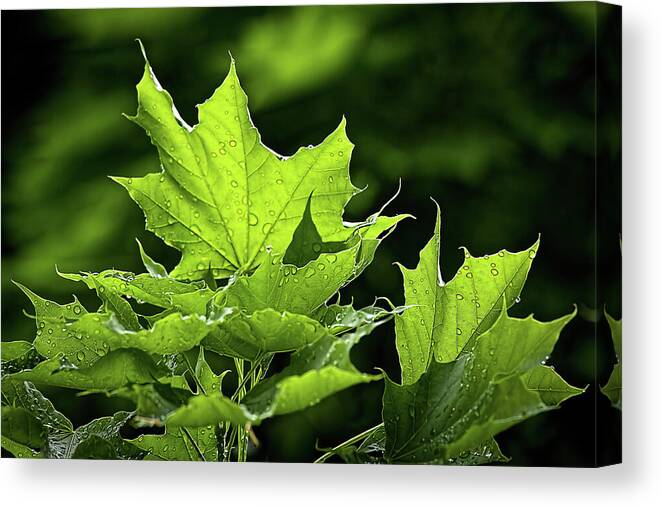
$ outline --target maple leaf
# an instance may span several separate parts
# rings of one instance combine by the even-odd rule
[[[292,157],[281,156],[264,146],[250,116],[247,97],[240,85],[233,59],[226,78],[209,99],[198,107],[199,123],[191,128],[180,117],[168,92],[161,87],[145,55],[144,75],[138,85],[138,112],[129,118],[144,129],[157,149],[163,171],[138,178],[115,178],[144,211],[148,228],[169,244],[182,252],[182,258],[171,274],[175,278],[200,279],[209,268],[215,278],[225,278],[236,272],[249,272],[262,263],[267,247],[284,254],[304,213],[308,199],[317,229],[325,242],[343,242],[352,234],[354,228],[345,226],[342,216],[345,205],[358,190],[349,179],[349,163],[354,145],[347,139],[345,118],[320,145],[300,148]]]

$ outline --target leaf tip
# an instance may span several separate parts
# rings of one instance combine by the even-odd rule
[[[146,66],[149,66],[149,62],[144,45],[141,39],[140,38],[136,38],[133,40],[138,43],[139,47],[144,59]]]
[[[128,178],[116,176],[113,176],[109,175],[108,178],[112,181],[122,186],[123,187],[128,189],[128,181],[127,183]]]

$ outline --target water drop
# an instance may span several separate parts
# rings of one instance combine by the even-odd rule
[[[456,295],[456,299],[459,300],[463,300],[464,298],[464,296],[462,294],[458,293]]]
[[[258,223],[258,218],[254,213],[250,213],[249,216],[249,225],[252,226],[256,226]]]
[[[497,269],[493,268],[492,270],[491,268],[491,273],[493,276],[497,276],[499,273]]]
[[[229,145],[232,147],[236,147],[237,145],[237,144],[236,140],[233,139],[229,141]]]
[[[237,188],[239,185],[237,181],[236,180],[232,180],[231,182],[231,186],[235,188]]]

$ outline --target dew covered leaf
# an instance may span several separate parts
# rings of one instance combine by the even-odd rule
[[[92,337],[102,335],[103,343],[111,350],[123,348],[135,348],[151,354],[167,355],[180,353],[189,350],[199,344],[212,328],[219,323],[197,315],[189,315],[183,316],[178,313],[172,313],[159,320],[149,329],[143,329],[137,332],[122,328],[112,317],[106,318],[92,314],[80,320],[72,326],[76,331],[80,330],[87,336]],[[96,334],[97,329],[100,333]]]
[[[89,351],[87,346],[75,339],[69,339],[69,334],[66,330],[65,325],[76,321],[82,316],[87,314],[87,310],[83,307],[75,296],[73,302],[65,305],[61,305],[55,302],[42,298],[26,287],[18,283],[14,282],[27,296],[34,306],[36,321],[36,337],[34,341],[34,348],[41,355],[45,357],[52,357],[61,352],[71,357],[73,361],[78,361],[77,356],[82,357],[81,364],[87,359],[89,364],[100,356],[95,349]]]
[[[383,320],[389,320],[395,315],[401,314],[406,308],[404,307],[394,307],[389,310],[373,305],[359,309],[355,309],[352,305],[342,305],[338,303],[320,307],[310,315],[311,317],[318,321],[327,328],[330,333],[334,335],[338,335]]]
[[[73,427],[69,419],[55,409],[51,402],[40,393],[33,383],[19,380],[12,380],[6,377],[2,381],[2,386],[1,384],[3,404],[10,407],[21,408],[29,412],[42,426],[46,432],[52,431],[54,432],[69,433],[73,431]]]
[[[109,351],[121,348],[133,348],[155,354],[174,354],[188,350],[199,344],[216,322],[199,315],[183,315],[179,313],[170,313],[157,320],[150,329],[138,329],[126,328],[115,314],[99,313],[88,313],[77,300],[68,305],[63,305],[41,298],[27,288],[20,286],[32,301],[36,311],[37,336],[33,344],[37,352],[48,359],[63,354],[74,366],[89,366]]]
[[[198,395],[191,398],[186,405],[171,413],[166,420],[166,424],[172,427],[202,427],[227,422],[242,427],[248,424],[258,424],[261,420],[260,416],[252,413],[244,406],[219,393],[215,393],[207,395]]]
[[[309,315],[318,310],[336,293],[359,275],[371,261],[381,239],[362,237],[355,245],[336,253],[322,253],[302,267],[284,263],[282,255],[269,252],[266,259],[253,274],[236,278],[220,295],[225,305],[238,307],[247,313],[269,308],[305,315]]]
[[[312,193],[311,212],[325,241],[345,241],[353,231],[342,223],[343,208],[357,190],[350,181],[348,168],[353,145],[347,138],[344,120],[320,145],[300,149],[291,157],[279,156],[264,146],[248,112],[247,97],[241,88],[233,61],[226,78],[209,99],[198,107],[199,124],[192,128],[185,124],[176,111],[171,97],[158,83],[149,63],[145,61],[144,75],[138,85],[138,112],[129,118],[144,129],[157,149],[163,170],[140,178],[115,178],[144,211],[148,229],[182,252],[182,259],[171,274],[177,278],[201,279],[210,267],[215,278],[225,278],[237,271],[246,272],[258,266],[264,257],[267,246],[284,253],[304,212],[308,198]]]
[[[128,442],[146,453],[144,460],[155,461],[218,461],[218,441],[213,427],[205,427],[185,428],[181,427],[171,428],[167,427],[164,435],[142,435]]]
[[[31,343],[26,341],[19,340],[13,341],[2,342],[2,346],[0,348],[1,359],[2,363],[6,363],[14,361],[21,360],[33,351],[33,347]]]
[[[122,296],[153,305],[167,310],[176,311],[186,314],[195,314],[204,315],[206,311],[206,305],[213,295],[213,291],[198,282],[194,283],[186,283],[170,278],[144,273],[136,275],[129,272],[114,270],[106,270],[96,274],[89,273],[73,274],[58,273],[64,278],[85,283],[91,290],[96,290],[100,297],[106,297],[105,294],[113,294],[113,299]]]
[[[45,444],[45,433],[41,424],[34,415],[22,407],[2,406],[1,429],[2,427],[2,446],[17,457],[38,457],[42,448]]]
[[[326,329],[316,321],[306,316],[287,312],[282,312],[269,308],[258,310],[249,315],[239,314],[233,315],[217,326],[203,341],[204,346],[213,351],[223,355],[251,360],[256,360],[264,355],[295,350],[314,342],[324,336],[328,336]]]
[[[51,402],[30,382],[15,380],[9,380],[5,378],[2,383],[2,395],[7,407],[20,408],[29,413],[41,426],[44,439],[40,454],[46,458],[72,458],[76,453],[78,446],[93,437],[107,441],[111,446],[115,457],[125,459],[136,458],[140,451],[121,438],[120,430],[133,415],[127,412],[117,412],[112,416],[96,419],[87,424],[75,429],[69,420],[54,408]]]
[[[292,240],[288,246],[283,258],[283,263],[301,267],[309,262],[318,258],[321,253],[335,253],[349,248],[353,236],[341,241],[324,241],[317,228],[312,217],[311,208],[311,202],[313,193],[311,193],[307,201],[303,215],[293,234]]]
[[[166,368],[155,363],[151,356],[141,351],[133,349],[119,349],[104,355],[90,366],[84,367],[76,367],[70,364],[60,356],[56,356],[41,363],[32,369],[22,371],[4,376],[2,381],[28,381],[38,385],[61,387],[89,391],[108,391],[134,384],[151,384],[170,373]]]
[[[2,375],[13,373],[36,366],[43,358],[34,348],[32,343],[25,341],[13,341],[9,342],[2,342],[1,351],[2,356],[1,365]]]
[[[400,266],[404,282],[406,311],[396,318],[396,341],[404,383],[413,383],[425,372],[432,359],[445,362],[455,359],[466,343],[493,325],[504,306],[508,308],[517,302],[539,245],[539,240],[528,249],[517,253],[502,250],[496,254],[473,258],[464,248],[465,258],[463,264],[451,281],[443,283],[439,267],[440,245],[440,212],[437,207],[436,225],[433,236],[420,253],[420,262],[414,270]]]
[[[70,437],[64,441],[60,442],[59,455],[52,457],[67,458],[84,458],[109,459],[117,458],[124,459],[136,459],[141,456],[140,450],[122,438],[120,431],[134,415],[128,412],[116,412],[113,416],[103,417],[94,420],[89,423],[77,428]],[[103,441],[103,447],[99,448],[99,441]],[[109,454],[114,458],[109,458]]]
[[[16,458],[35,459],[39,459],[44,457],[44,454],[40,451],[34,450],[29,447],[12,440],[4,435],[0,436],[0,443],[1,447],[10,453]]]
[[[538,367],[552,351],[562,329],[574,316],[575,312],[554,321],[543,323],[532,318],[520,319],[510,318],[503,309],[494,325],[465,348],[454,361],[443,363],[431,361],[428,370],[413,384],[399,385],[386,378],[383,414],[386,432],[386,456],[390,462],[405,463],[446,462],[452,459],[477,459],[475,452],[498,433],[527,418],[550,409],[559,401],[553,398],[548,405],[537,391],[527,387],[528,372]],[[548,378],[545,373],[541,378],[548,383]],[[563,398],[578,393],[574,391]]]
[[[209,365],[205,357],[205,349],[201,346],[199,349],[198,358],[194,369],[195,379],[199,386],[198,393],[209,394],[218,393],[222,392],[222,382],[224,377],[228,372],[228,370],[224,371],[217,375]]]
[[[35,455],[30,457],[61,458],[73,458],[78,446],[92,437],[103,439],[111,445],[115,457],[125,459],[137,458],[140,451],[129,443],[124,441],[120,435],[120,431],[132,416],[130,412],[117,412],[112,416],[96,419],[87,424],[74,429],[70,421],[53,407],[52,403],[30,382],[3,379],[2,386],[3,399],[7,407],[20,408],[29,413],[38,423],[42,428],[43,444],[40,450],[40,456]]]
[[[442,464],[466,466],[471,466],[489,464],[496,462],[508,462],[510,459],[503,454],[498,444],[494,438],[489,438],[484,442],[479,444],[473,448],[462,452],[455,457],[449,458],[444,461],[433,461],[429,464]]]
[[[605,313],[611,333],[617,361],[606,385],[601,387],[601,391],[610,399],[612,406],[621,410],[622,404],[622,320],[616,320],[607,313]]]
[[[334,254],[323,254],[299,269],[296,265],[283,264],[281,255],[270,252],[267,258],[252,275],[239,277],[224,292],[226,306],[240,307],[247,313],[270,308],[279,311],[286,311],[304,315],[308,315],[322,305],[353,277],[360,244]]]

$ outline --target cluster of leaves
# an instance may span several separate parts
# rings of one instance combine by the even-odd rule
[[[158,460],[247,460],[250,447],[259,445],[255,429],[267,418],[302,410],[350,386],[384,379],[383,423],[330,450],[317,461],[336,456],[351,462],[480,464],[504,459],[494,435],[583,391],[566,383],[545,361],[572,314],[548,323],[510,317],[507,310],[517,302],[539,243],[522,252],[473,257],[466,251],[464,264],[450,282],[444,284],[439,273],[440,220],[415,269],[403,268],[406,306],[374,305],[361,309],[339,304],[339,291],[357,277],[372,260],[381,241],[408,215],[384,216],[381,210],[360,223],[343,222],[343,210],[357,190],[348,178],[352,145],[345,132],[345,121],[319,145],[301,148],[291,158],[277,155],[263,145],[249,115],[246,96],[240,86],[233,63],[225,81],[199,109],[199,123],[192,129],[179,116],[168,93],[159,85],[146,58],[144,74],[138,85],[139,110],[131,119],[145,130],[158,151],[163,171],[138,178],[115,178],[145,213],[147,228],[182,254],[179,264],[170,272],[138,246],[146,272],[138,274],[112,269],[97,273],[59,274],[96,292],[101,304],[94,312],[75,299],[66,305],[44,299],[17,283],[35,307],[36,339],[2,344],[2,446],[17,457],[153,459]],[[76,429],[40,392],[41,387],[69,388],[82,394],[99,393],[131,400],[136,409],[98,419]],[[401,385],[381,373],[362,373],[351,363],[350,352],[360,339],[393,318],[402,373]],[[121,431],[126,426],[157,429],[128,440]],[[271,371],[273,357],[288,353],[290,363],[280,371]],[[232,364],[226,371],[213,365]]]

